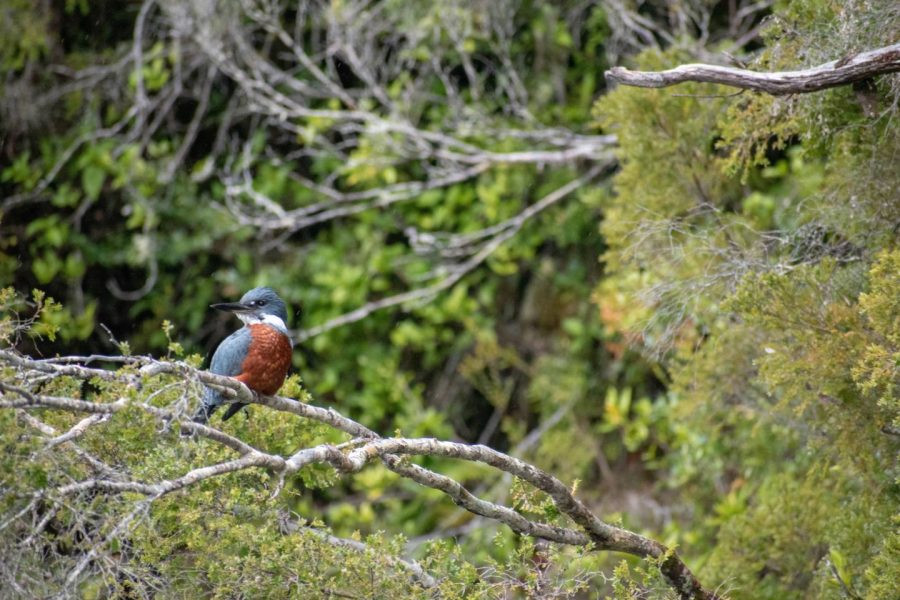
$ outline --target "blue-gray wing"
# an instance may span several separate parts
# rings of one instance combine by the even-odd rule
[[[241,366],[248,353],[251,341],[250,328],[244,327],[229,335],[216,349],[211,360],[209,371],[220,375],[235,376],[241,373]]]
[[[244,327],[233,333],[221,342],[214,353],[210,364],[209,371],[214,374],[230,376],[235,376],[241,373],[241,366],[248,352],[251,341],[250,328]],[[200,409],[194,416],[194,421],[205,423],[213,413],[224,401],[221,393],[210,388],[206,388]]]

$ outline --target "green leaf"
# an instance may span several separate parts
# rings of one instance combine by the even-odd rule
[[[30,468],[28,474],[31,484],[39,489],[46,487],[49,481],[47,473],[42,467],[35,465]]]
[[[62,183],[58,188],[51,199],[52,204],[57,207],[63,208],[77,206],[81,196],[77,189],[74,188],[67,183]]]
[[[32,270],[39,283],[43,285],[51,282],[57,274],[62,266],[62,264],[58,257],[54,254],[47,252],[41,257],[36,258],[32,264]]]
[[[71,253],[66,258],[63,271],[68,279],[78,279],[86,272],[86,266],[80,254],[78,253]]]
[[[92,165],[86,167],[82,172],[82,186],[87,197],[94,201],[98,199],[101,190],[106,177],[105,171],[99,167]]]

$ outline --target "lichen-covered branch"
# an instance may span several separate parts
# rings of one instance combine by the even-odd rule
[[[685,64],[669,70],[656,72],[632,71],[623,67],[615,67],[604,73],[608,81],[631,86],[650,88],[663,88],[685,82],[699,82],[714,83],[777,95],[808,93],[850,84],[877,76],[900,71],[900,43],[835,60],[809,69],[766,73],[737,68],[706,64]]]
[[[14,410],[26,417],[26,421],[47,438],[45,452],[61,446],[77,446],[80,436],[108,421],[112,415],[125,410],[139,409],[164,424],[179,423],[182,434],[199,435],[234,451],[239,457],[194,467],[177,477],[146,481],[114,468],[62,485],[39,488],[24,508],[3,520],[4,524],[27,517],[39,501],[64,502],[67,497],[101,493],[116,496],[127,493],[143,495],[145,503],[213,478],[252,469],[265,469],[284,477],[312,464],[330,465],[339,473],[355,473],[371,462],[381,462],[400,476],[445,493],[458,505],[475,514],[503,523],[518,533],[558,543],[621,552],[656,561],[666,579],[681,598],[716,598],[715,593],[705,590],[679,556],[656,541],[604,522],[561,481],[527,462],[487,447],[432,439],[382,438],[370,429],[330,409],[325,409],[284,397],[259,397],[235,380],[195,369],[184,363],[161,361],[145,357],[110,357],[110,362],[126,366],[116,372],[87,365],[105,357],[91,357],[36,360],[9,350],[0,350],[0,367],[12,372],[12,381],[0,384],[0,410]],[[284,456],[260,450],[211,426],[197,424],[182,418],[187,414],[181,401],[162,406],[151,404],[143,387],[147,380],[162,373],[181,379],[184,389],[193,389],[192,383],[200,382],[227,390],[234,401],[255,403],[328,425],[353,437],[349,443],[336,446],[327,443],[304,448]],[[570,527],[536,520],[505,506],[480,499],[455,480],[407,461],[406,456],[442,457],[482,463],[523,480],[550,497],[559,512],[571,521]],[[119,382],[135,392],[136,398],[123,396],[110,403],[40,392],[47,380],[68,378]],[[87,415],[62,434],[30,413],[35,409]],[[100,542],[104,545],[125,530],[144,505],[140,504]],[[86,555],[66,579],[73,583],[91,558]],[[417,578],[427,580],[427,573],[416,571]]]

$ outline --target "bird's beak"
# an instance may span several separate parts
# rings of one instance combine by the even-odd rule
[[[221,311],[228,312],[236,313],[245,312],[249,312],[253,310],[252,308],[248,306],[238,302],[232,302],[230,303],[218,303],[210,305],[210,307]]]

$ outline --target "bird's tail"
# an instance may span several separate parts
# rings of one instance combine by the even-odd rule
[[[197,411],[191,419],[195,422],[205,424],[213,414],[224,402],[220,395],[211,390],[207,389],[207,393],[203,397],[201,404]],[[244,407],[248,405],[245,403],[230,403],[222,418],[223,422],[228,420]]]
[[[192,421],[203,424],[207,423],[212,415],[218,408],[222,404],[222,400],[216,392],[208,388],[206,388],[199,407],[196,413],[192,416]]]
[[[212,414],[217,410],[219,405],[209,404],[203,402],[192,417],[192,421],[203,424],[207,423]]]
[[[231,403],[222,418],[223,422],[228,420],[244,407],[248,405],[245,403]]]

